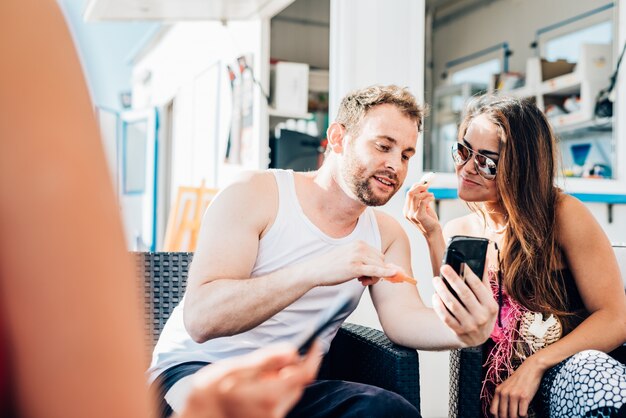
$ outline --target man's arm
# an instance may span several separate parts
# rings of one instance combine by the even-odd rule
[[[338,284],[357,277],[370,276],[378,277],[396,273],[393,269],[385,268],[382,253],[360,242],[338,248],[326,254],[289,266],[266,275],[250,278],[255,263],[260,239],[272,227],[278,208],[278,191],[273,175],[267,172],[247,175],[219,193],[207,210],[202,223],[199,242],[190,271],[188,288],[184,308],[185,327],[194,341],[203,342],[209,339],[243,332],[260,324],[292,303],[313,287]]]
[[[295,266],[261,277],[249,278],[256,260],[260,237],[272,227],[278,206],[278,195],[276,183],[272,174],[268,173],[246,173],[216,196],[204,215],[197,248],[191,267],[184,309],[185,327],[195,341],[202,342],[212,338],[243,332],[261,323],[287,306],[313,287],[311,281],[302,280],[303,272]]]
[[[491,331],[497,310],[494,300],[480,303],[470,288],[462,284],[462,280],[453,272],[446,276],[457,285],[464,287],[462,294],[469,311],[460,312],[458,302],[455,312],[460,319],[454,324],[450,320],[451,315],[446,316],[425,306],[416,287],[406,283],[395,284],[384,281],[370,287],[373,302],[384,330],[390,339],[398,344],[423,350],[439,350],[477,344],[484,341]],[[412,274],[410,263],[410,247],[408,237],[398,222],[388,215],[379,213],[378,220],[383,240],[383,250],[386,262],[397,265],[404,269],[408,274]],[[441,286],[441,278],[435,277],[436,294],[433,299],[439,294],[448,302],[454,298],[445,286]]]
[[[445,349],[458,346],[460,342],[454,333],[442,323],[433,310],[424,305],[416,286],[406,283],[392,283],[385,281],[381,281],[375,285],[370,286],[371,297],[384,331],[391,340],[397,344],[418,349],[433,350]],[[398,222],[386,214],[377,211],[377,218],[381,232],[385,261],[401,267],[408,275],[412,276],[410,248],[408,237]]]

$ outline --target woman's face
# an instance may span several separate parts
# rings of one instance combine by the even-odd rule
[[[480,115],[471,120],[464,138],[458,142],[470,150],[471,154],[465,163],[456,166],[456,172],[458,179],[458,194],[461,199],[468,202],[494,202],[498,201],[498,191],[495,178],[489,180],[480,175],[477,169],[476,153],[479,153],[497,163],[499,158],[499,144],[500,142],[496,125],[489,121],[485,115]],[[479,156],[480,161],[484,166],[485,159]]]

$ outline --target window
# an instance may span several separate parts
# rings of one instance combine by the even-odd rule
[[[466,82],[483,84],[486,86],[490,85],[492,75],[501,72],[502,63],[502,59],[494,58],[487,61],[476,64],[456,71],[451,74],[451,80],[452,84],[461,84]]]
[[[585,43],[590,44],[611,44],[613,37],[613,26],[611,20],[600,23],[556,37],[546,41],[543,45],[542,56],[548,60],[553,61],[560,59],[564,59],[570,62],[578,62],[580,50],[580,46]]]

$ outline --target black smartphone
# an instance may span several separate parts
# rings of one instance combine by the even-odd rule
[[[459,235],[451,237],[444,254],[442,265],[449,264],[459,276],[463,277],[463,262],[481,279],[483,275],[485,267],[487,250],[488,248],[489,240],[485,238],[472,237]],[[444,282],[450,291],[456,296],[456,294],[444,277]]]
[[[335,299],[332,304],[321,313],[316,320],[312,322],[310,326],[296,338],[295,344],[298,348],[298,352],[302,356],[306,355],[311,347],[314,341],[336,321],[336,316],[340,313],[348,309],[352,302],[352,298],[344,293],[340,293]]]

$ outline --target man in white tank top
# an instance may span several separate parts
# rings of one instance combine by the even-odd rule
[[[365,287],[369,287],[372,299],[385,333],[395,343],[413,348],[437,350],[477,345],[485,341],[493,328],[497,307],[488,284],[473,276],[466,277],[467,285],[453,272],[443,271],[461,296],[462,306],[450,293],[439,278],[435,278],[434,310],[426,307],[414,285],[379,280],[401,271],[411,276],[410,251],[408,237],[398,222],[390,216],[370,208],[385,204],[402,186],[422,126],[423,110],[407,90],[394,86],[374,86],[350,93],[342,100],[336,121],[327,128],[328,148],[326,158],[319,170],[306,173],[276,170],[246,174],[218,194],[205,213],[196,252],[190,270],[186,295],[167,323],[154,351],[150,372],[165,395],[165,401],[176,411],[188,390],[191,375],[203,365],[252,351],[273,342],[292,341],[342,292],[351,296],[352,304],[337,316],[331,330],[320,337],[326,351],[343,320],[354,310]],[[332,416],[419,416],[418,411],[399,395],[371,386],[339,381],[317,381],[309,387],[289,416],[313,417]],[[455,312],[453,317],[444,306]]]

